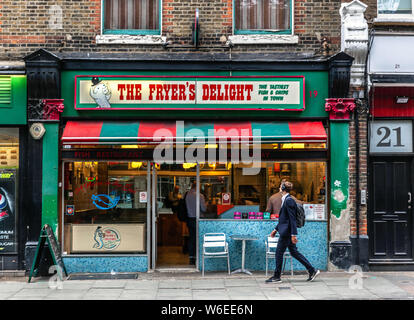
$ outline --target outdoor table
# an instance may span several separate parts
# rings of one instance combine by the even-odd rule
[[[242,272],[250,275],[252,274],[249,270],[245,269],[245,255],[246,241],[253,240],[257,240],[259,239],[255,236],[251,235],[232,235],[230,236],[233,240],[238,241],[242,241],[242,264],[241,268],[231,272],[231,274],[236,273],[240,273]]]

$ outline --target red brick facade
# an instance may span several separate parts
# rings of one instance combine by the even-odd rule
[[[40,48],[46,49],[53,52],[72,52],[76,51],[87,52],[172,52],[180,51],[227,52],[231,49],[225,44],[233,29],[233,0],[199,0],[195,1],[171,0],[162,0],[162,36],[166,36],[169,45],[167,49],[160,45],[141,45],[131,44],[127,45],[101,44],[96,44],[95,37],[100,34],[101,26],[101,0],[70,0],[44,1],[4,0],[0,4],[0,59],[10,59],[17,60]],[[340,48],[340,21],[339,10],[342,0],[324,0],[320,1],[294,0],[294,34],[300,38],[297,44],[245,45],[236,45],[231,48],[232,52],[321,52],[321,38],[326,37],[332,53],[338,52]],[[200,13],[200,46],[196,50],[191,44],[191,25],[194,19],[194,12],[197,7]],[[50,25],[52,5],[59,5],[62,10],[62,29],[51,29]]]

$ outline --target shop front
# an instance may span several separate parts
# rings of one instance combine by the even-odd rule
[[[9,68],[9,74],[0,73],[0,120],[0,270],[21,270],[22,260],[22,251],[24,247],[21,242],[24,219],[22,212],[24,193],[22,189],[22,183],[25,172],[25,163],[24,159],[26,130],[26,79],[24,68],[18,68],[12,71],[13,68]]]
[[[61,96],[65,106],[60,118],[58,130],[52,133],[58,156],[53,160],[59,177],[55,183],[57,206],[41,218],[52,225],[61,242],[63,258],[68,272],[143,272],[168,268],[200,269],[203,238],[206,233],[221,232],[226,234],[229,245],[231,270],[241,266],[241,244],[230,237],[237,234],[254,234],[258,239],[247,243],[245,266],[250,270],[265,270],[265,240],[276,225],[278,216],[266,212],[268,197],[277,192],[282,179],[293,181],[295,197],[304,202],[307,219],[305,226],[299,230],[299,248],[318,269],[327,270],[329,266],[330,228],[330,215],[340,216],[348,197],[347,151],[348,127],[346,119],[332,120],[331,114],[344,115],[343,111],[325,106],[326,98],[345,96],[347,89],[347,72],[353,59],[341,54],[331,58],[301,62],[300,71],[296,62],[226,61],[226,66],[234,71],[223,71],[223,62],[208,59],[182,62],[171,60],[167,69],[164,61],[126,61],[115,66],[106,61],[61,57]],[[196,186],[196,265],[189,265],[189,244],[191,240],[187,224],[179,220],[174,203],[183,198],[194,182]],[[205,262],[205,271],[226,270],[226,259],[210,259]],[[294,270],[305,270],[295,260]],[[332,161],[338,161],[339,167],[331,168]],[[49,175],[43,167],[43,180]]]
[[[395,34],[377,32],[372,40],[372,47],[368,66],[370,85],[369,155],[369,185],[370,191],[368,217],[369,251],[369,264],[371,270],[413,270],[414,264],[413,239],[414,222],[412,218],[412,201],[414,174],[413,128],[414,110],[413,98],[414,79],[412,75],[414,71],[414,66],[408,53],[413,51],[412,43],[413,39],[413,34]],[[396,54],[391,57],[383,52],[383,48],[392,45],[396,50]]]

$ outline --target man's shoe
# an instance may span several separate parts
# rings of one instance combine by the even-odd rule
[[[277,278],[273,276],[268,279],[264,281],[267,283],[279,283],[283,281],[279,278]]]
[[[320,273],[320,270],[314,270],[314,272],[308,275],[310,276],[308,278],[307,281],[311,281],[310,282],[314,280]]]

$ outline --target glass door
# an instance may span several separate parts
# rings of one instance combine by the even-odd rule
[[[151,192],[152,200],[152,254],[153,268],[194,268],[194,264],[190,264],[190,253],[191,247],[196,248],[197,244],[196,230],[192,228],[191,233],[193,236],[191,240],[187,222],[183,222],[178,219],[178,206],[179,202],[191,188],[192,183],[197,181],[197,164],[176,164],[156,164],[152,165],[152,188]],[[195,227],[193,222],[192,227]]]

